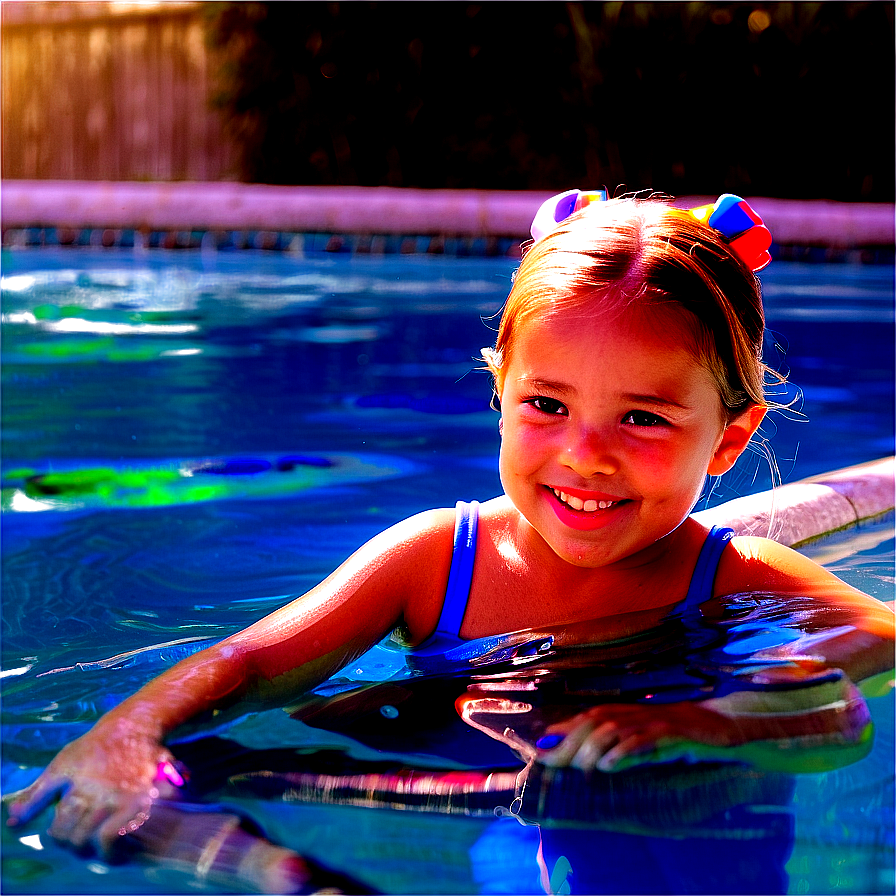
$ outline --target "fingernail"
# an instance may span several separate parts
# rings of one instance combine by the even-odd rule
[[[156,779],[158,781],[166,780],[176,787],[182,787],[185,782],[184,778],[174,764],[169,761],[163,761],[158,764]]]
[[[536,741],[536,748],[543,750],[548,750],[554,748],[565,739],[565,735],[555,734],[548,734],[543,736]]]

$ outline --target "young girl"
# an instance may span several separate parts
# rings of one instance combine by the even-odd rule
[[[813,600],[825,610],[832,636],[813,646],[813,661],[844,671],[854,682],[892,667],[893,615],[886,606],[852,588],[803,556],[771,541],[706,529],[689,516],[707,477],[727,472],[750,442],[767,410],[761,354],[764,320],[756,271],[767,263],[768,233],[745,201],[726,195],[713,207],[683,212],[660,200],[612,199],[572,191],[546,202],[533,225],[534,243],[525,255],[508,299],[494,349],[485,352],[501,411],[500,475],[505,494],[483,503],[422,512],[367,542],[316,588],[263,620],[174,666],[103,717],[90,732],[61,751],[36,782],[10,802],[10,824],[22,823],[60,796],[50,834],[76,847],[107,846],[145,821],[164,781],[179,781],[165,739],[177,726],[200,713],[247,696],[280,699],[315,687],[387,635],[398,632],[412,651],[445,639],[466,640],[523,629],[568,627],[568,639],[619,640],[656,624],[684,602],[696,606],[735,593],[762,590]],[[681,739],[724,747],[770,736],[762,716],[736,719],[710,701],[664,706],[608,704],[561,725],[542,741],[541,763],[605,770]]]

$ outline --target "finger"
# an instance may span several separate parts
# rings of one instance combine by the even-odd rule
[[[618,771],[623,768],[642,763],[655,754],[657,747],[657,740],[653,735],[643,734],[633,734],[621,739],[618,744],[607,750],[597,763],[597,769],[607,772]]]
[[[10,826],[26,823],[42,811],[55,799],[62,793],[68,782],[50,775],[45,771],[33,784],[19,792],[11,795],[8,805],[9,816],[6,823]]]
[[[583,742],[570,761],[570,766],[586,771],[593,771],[597,766],[598,762],[603,754],[603,750],[599,741],[595,740],[593,735]]]
[[[136,833],[150,818],[151,810],[151,803],[147,801],[137,805],[131,804],[110,815],[96,830],[94,836],[94,841],[98,849],[102,854],[107,855],[112,851],[117,843],[125,836]]]
[[[83,849],[95,840],[98,829],[107,823],[109,818],[123,812],[134,816],[143,805],[148,805],[151,801],[148,796],[125,795],[87,781],[80,786],[71,788],[60,800],[48,832],[53,838],[77,849]]]
[[[65,844],[78,845],[73,838],[74,833],[82,822],[83,816],[88,812],[89,808],[87,801],[79,794],[68,794],[58,804],[52,821],[47,832],[53,839]]]
[[[588,738],[583,742],[570,763],[575,767],[585,770],[591,770],[599,768],[604,756],[618,746],[622,742],[636,734],[639,729],[633,729],[627,724],[621,724],[615,720],[611,720],[595,726]]]
[[[115,812],[115,804],[110,800],[106,800],[100,803],[89,804],[71,826],[68,832],[68,841],[74,847],[82,850],[92,845],[98,848],[101,846],[97,833]]]
[[[544,749],[540,752],[539,761],[548,766],[560,767],[570,765],[584,742],[590,737],[594,727],[592,722],[587,719],[579,723],[567,733],[561,742],[552,748]]]

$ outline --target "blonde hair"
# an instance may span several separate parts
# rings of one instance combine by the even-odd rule
[[[504,308],[494,349],[483,350],[483,356],[495,379],[496,391],[501,393],[505,368],[513,351],[516,336],[528,321],[571,311],[590,313],[617,313],[629,307],[676,311],[689,324],[698,361],[709,370],[717,385],[721,400],[731,420],[752,405],[769,406],[764,389],[768,378],[783,381],[761,361],[765,321],[759,280],[715,230],[664,200],[625,198],[590,204],[561,223],[558,228],[531,246],[525,255]]]

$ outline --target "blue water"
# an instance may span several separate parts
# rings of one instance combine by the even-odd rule
[[[489,408],[490,388],[477,356],[493,340],[496,316],[509,289],[514,263],[505,259],[294,257],[277,254],[34,250],[3,253],[2,358],[4,793],[28,781],[51,754],[178,653],[177,648],[137,654],[140,664],[115,663],[39,679],[36,674],[184,638],[215,638],[228,634],[317,583],[365,539],[414,511],[499,493],[497,415]],[[768,362],[787,372],[793,384],[781,398],[793,408],[773,416],[762,430],[773,449],[774,470],[763,450],[752,453],[705,496],[709,503],[893,453],[893,269],[885,266],[778,264],[762,272],[770,332]],[[519,892],[520,855],[530,844],[517,822],[340,807],[281,806],[260,809],[267,832],[340,867],[364,868],[380,888],[393,892],[496,892]],[[879,730],[871,757],[833,772],[799,776],[792,808],[797,842],[788,866],[790,893],[893,892],[892,697],[870,700]],[[4,890],[13,892],[171,892],[188,885],[176,873],[152,867],[125,870],[67,855],[45,839],[23,843],[4,831]],[[805,549],[853,583],[883,600],[893,599],[892,518]],[[169,488],[150,488],[151,476],[186,469],[194,473]]]

